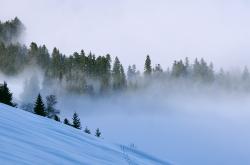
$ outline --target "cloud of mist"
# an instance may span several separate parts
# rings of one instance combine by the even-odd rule
[[[183,80],[164,83],[157,80],[149,86],[136,90],[105,96],[91,96],[68,93],[61,88],[57,90],[58,84],[51,84],[50,88],[45,88],[42,83],[43,79],[43,73],[38,69],[27,69],[17,77],[7,77],[0,74],[0,80],[6,80],[10,88],[19,104],[23,101],[30,103],[34,102],[38,92],[40,92],[45,100],[45,95],[56,94],[58,99],[58,104],[56,108],[61,110],[60,118],[62,120],[66,117],[71,120],[73,113],[77,112],[81,119],[82,127],[89,126],[93,135],[96,128],[100,128],[103,138],[109,141],[130,145],[132,142],[138,148],[174,163],[179,164],[190,164],[194,165],[205,164],[248,164],[250,160],[248,156],[250,152],[249,147],[250,134],[248,130],[250,122],[250,113],[248,109],[250,106],[250,101],[249,92],[233,90],[234,91],[224,90],[217,86],[207,86],[203,84],[199,84],[192,86]]]
[[[47,44],[50,50],[56,45],[63,53],[70,54],[81,49],[94,52],[98,55],[109,53],[113,56],[119,56],[122,62],[126,65],[136,63],[139,69],[142,69],[144,57],[149,53],[155,63],[162,63],[164,69],[171,64],[173,60],[183,58],[187,56],[192,58],[199,57],[204,57],[209,61],[215,61],[215,66],[232,67],[236,67],[240,65],[248,65],[250,62],[249,56],[250,28],[249,17],[250,19],[250,5],[248,1],[242,0],[232,0],[228,1],[220,0],[205,0],[201,1],[197,0],[186,1],[182,0],[173,1],[153,0],[144,1],[140,0],[134,1],[109,0],[104,2],[96,1],[73,1],[65,0],[61,1],[57,0],[52,1],[50,0],[37,1],[25,0],[21,2],[13,0],[2,0],[0,8],[0,19],[6,20],[18,16],[24,23],[27,28],[25,43],[28,44],[32,41],[42,44]]]
[[[249,140],[250,134],[248,130],[250,122],[250,114],[249,110],[250,104],[250,98],[248,93],[233,93],[217,90],[215,89],[209,92],[201,87],[199,91],[189,90],[164,90],[161,88],[155,87],[141,91],[128,93],[121,95],[116,95],[111,97],[99,98],[94,99],[86,97],[66,96],[59,101],[59,107],[64,108],[62,112],[61,117],[71,118],[72,112],[76,111],[80,115],[83,127],[88,126],[94,134],[95,128],[100,128],[105,139],[114,142],[126,144],[128,145],[132,143],[138,148],[158,156],[176,164],[190,164],[194,165],[205,164],[248,164],[250,160],[248,156],[250,152],[249,147]]]
[[[50,50],[55,46],[67,54],[82,49],[100,54],[109,53],[113,56],[118,56],[125,65],[136,63],[141,70],[146,54],[150,54],[154,63],[161,63],[165,70],[174,60],[188,56],[192,58],[197,57],[204,57],[209,61],[215,62],[215,66],[233,67],[247,65],[250,61],[249,57],[250,27],[250,5],[248,1],[236,0],[225,1],[221,0],[201,1],[193,0],[188,2],[183,0],[171,1],[118,1],[79,1],[59,0],[51,1],[47,0],[37,1],[25,0],[21,2],[12,0],[1,0],[0,13],[0,19],[6,20],[18,16],[26,27],[26,36],[24,40],[27,45],[32,41],[42,44],[46,44]],[[61,110],[61,120],[65,117],[70,119],[74,111],[79,112],[82,122],[83,128],[87,125],[93,133],[94,129],[98,127],[103,131],[103,137],[108,140],[123,143],[133,143],[141,149],[160,156],[177,164],[249,164],[250,160],[248,156],[250,152],[249,134],[250,114],[248,108],[250,107],[249,94],[244,92],[222,90],[215,86],[210,87],[198,85],[190,89],[187,84],[181,82],[177,86],[174,82],[166,84],[155,83],[151,86],[141,90],[128,92],[107,97],[90,97],[70,94],[58,89],[55,82],[49,89],[42,86],[43,76],[39,69],[26,70],[16,77],[7,77],[0,74],[0,80],[6,80],[18,103],[34,101],[39,91],[44,97],[49,94],[57,94],[58,100],[57,108]]]

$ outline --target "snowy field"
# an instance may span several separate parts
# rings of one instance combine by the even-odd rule
[[[126,164],[134,165],[138,164],[149,165],[166,165],[167,163],[161,160],[139,151],[133,148],[122,145],[113,144],[97,138],[92,135],[88,135],[82,131],[75,129],[71,127],[46,118],[42,117],[17,109],[1,104],[0,105],[0,164],[4,165],[19,164],[32,165],[63,164],[99,165],[103,165],[107,164],[114,165],[128,165]]]

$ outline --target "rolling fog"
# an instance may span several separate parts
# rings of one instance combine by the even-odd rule
[[[61,91],[58,96],[58,103],[57,108],[61,110],[60,117],[62,121],[65,117],[71,119],[74,112],[78,113],[81,119],[83,129],[87,126],[90,128],[93,134],[96,128],[100,128],[103,138],[109,141],[117,143],[121,143],[129,145],[134,144],[136,148],[140,149],[176,164],[246,164],[250,164],[249,152],[250,154],[250,135],[249,131],[250,117],[250,94],[246,92],[233,91],[229,92],[216,87],[198,86],[194,88],[181,87],[181,84],[175,84],[176,88],[166,86],[156,83],[148,87],[141,90],[126,92],[103,97],[92,97],[69,94]],[[33,77],[31,73],[24,72],[19,77],[11,78],[1,75],[0,79],[7,81],[11,91],[13,91],[16,102],[20,103],[24,100],[35,101],[37,90],[42,92],[43,97],[52,92],[42,89],[42,75],[38,77],[39,69]],[[29,86],[32,90],[28,91],[29,88],[25,88],[29,76],[39,87]]]
[[[187,1],[183,0],[169,1],[148,1],[136,0],[119,1],[109,0],[104,2],[96,1],[89,1],[49,0],[37,1],[25,0],[21,2],[13,0],[0,0],[0,20],[7,20],[18,16],[26,26],[25,37],[21,39],[27,45],[34,41],[39,45],[46,44],[50,51],[56,46],[64,53],[69,54],[77,50],[83,49],[87,52],[93,51],[97,54],[103,54],[110,53],[113,57],[118,56],[125,65],[136,63],[141,71],[145,57],[148,53],[156,64],[161,63],[164,69],[177,59],[182,59],[188,56],[192,59],[203,57],[209,61],[213,61],[215,65],[230,69],[239,69],[250,64],[249,52],[250,30],[250,3],[246,0],[213,0],[205,1],[195,0]],[[19,105],[23,102],[34,102],[38,92],[42,93],[43,98],[49,94],[56,94],[58,99],[57,108],[61,110],[60,119],[69,118],[76,112],[80,114],[83,129],[86,125],[94,133],[95,128],[100,128],[103,138],[111,142],[122,143],[129,145],[133,143],[138,148],[178,165],[217,165],[225,164],[239,165],[250,164],[250,93],[245,91],[227,91],[216,86],[208,87],[200,85],[190,89],[186,83],[173,85],[154,83],[145,89],[100,97],[89,97],[70,94],[57,88],[57,84],[52,85],[50,89],[44,89],[42,84],[43,76],[40,70],[34,72],[25,71],[16,77],[7,77],[0,74],[0,82],[6,80],[14,95],[14,99]]]
[[[219,94],[215,93],[206,95],[205,93],[198,94],[191,91],[183,94],[183,92],[169,93],[162,92],[158,90],[153,92],[150,90],[144,92],[96,100],[83,99],[76,102],[67,99],[59,105],[71,109],[78,109],[84,127],[86,124],[92,130],[98,127],[102,130],[104,139],[130,145],[132,142],[137,147],[174,163],[175,164],[209,164],[249,164],[250,142],[249,123],[250,125],[250,113],[249,109],[250,105],[250,98],[248,94],[231,94],[227,93]],[[61,113],[67,116],[68,112]],[[69,106],[65,105],[69,102]]]

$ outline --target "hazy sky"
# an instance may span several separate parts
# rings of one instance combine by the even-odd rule
[[[88,52],[91,51],[99,55],[110,53],[113,57],[118,56],[124,65],[136,63],[141,69],[146,55],[150,53],[153,63],[161,63],[164,69],[171,64],[173,60],[183,58],[187,56],[192,58],[197,57],[203,57],[208,60],[214,62],[216,66],[231,67],[235,67],[241,65],[250,65],[250,0],[244,0],[181,0],[108,0],[104,1],[98,0],[26,0],[0,0],[0,19],[3,21],[18,16],[26,26],[26,35],[24,42],[28,44],[32,41],[42,44],[46,44],[50,50],[55,46],[59,48],[63,53],[68,54],[83,49]]]

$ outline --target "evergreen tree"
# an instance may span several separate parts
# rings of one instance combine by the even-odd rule
[[[135,88],[137,87],[138,79],[140,74],[139,71],[136,70],[136,66],[134,63],[131,67],[130,64],[127,71],[127,86],[131,88]]]
[[[79,118],[77,113],[75,112],[73,115],[73,119],[72,117],[73,123],[72,125],[74,128],[81,129],[81,125],[80,118]]]
[[[206,83],[209,82],[213,81],[214,77],[213,65],[212,63],[208,66],[207,62],[202,58],[201,57],[200,63],[196,58],[195,61],[193,68],[193,74],[196,80],[200,80]]]
[[[42,98],[39,92],[34,108],[34,113],[41,116],[46,116],[46,113],[43,101],[42,102]]]
[[[0,84],[0,102],[14,107],[16,106],[12,101],[12,94],[9,89],[6,82],[5,81],[3,85]]]
[[[66,117],[63,122],[64,124],[68,125],[72,126],[71,125],[68,119]]]
[[[100,132],[99,128],[97,128],[95,134],[96,137],[100,137],[101,136],[101,132]]]
[[[123,89],[126,85],[126,78],[123,67],[120,62],[118,58],[119,57],[116,57],[114,62],[112,71],[113,85],[113,89],[116,90]]]
[[[182,77],[186,76],[187,70],[186,72],[186,68],[183,62],[182,61],[182,60],[178,61],[174,61],[174,63],[172,67],[172,76],[177,77]]]
[[[199,79],[200,68],[200,64],[197,58],[196,57],[193,65],[193,76],[195,79]]]
[[[108,54],[104,57],[105,56],[101,57],[98,57],[96,60],[96,75],[97,75],[100,82],[101,83],[100,92],[103,92],[101,93],[108,91],[110,89],[111,75],[111,66],[110,61],[111,63],[111,58],[109,54]]]
[[[6,46],[2,43],[0,42],[0,71],[7,75],[14,75],[21,72],[23,70],[25,62],[26,55],[27,51],[25,46],[11,44]]]
[[[53,78],[58,79],[61,81],[62,80],[65,68],[64,69],[65,65],[64,66],[65,59],[66,57],[59,52],[59,49],[55,48],[54,48],[52,52],[52,56],[50,66],[50,73]]]
[[[59,116],[55,115],[54,118],[54,120],[60,122],[60,120]]]
[[[147,55],[144,67],[144,74],[147,75],[151,75],[152,71],[151,62],[150,56],[148,55]]]
[[[155,74],[156,72],[158,74],[163,72],[163,70],[160,64],[157,64],[153,70]]]
[[[119,57],[116,57],[114,62],[112,71],[113,85],[113,89],[119,89],[120,87],[120,80],[121,76],[120,71],[120,62],[118,58]]]
[[[34,62],[32,61],[37,62],[38,52],[38,47],[36,43],[34,42],[33,41],[30,45],[29,52],[28,50],[28,55],[29,59],[28,57],[29,62]]]
[[[127,87],[126,86],[127,82],[126,81],[126,77],[123,66],[121,64],[120,66],[121,78],[120,82],[121,80],[121,88]]]
[[[48,50],[44,44],[43,46],[39,46],[38,49],[38,56],[36,57],[37,63],[39,66],[46,70],[47,70],[50,62],[50,58]]]
[[[87,126],[84,131],[85,133],[90,134],[92,133],[90,131]]]

